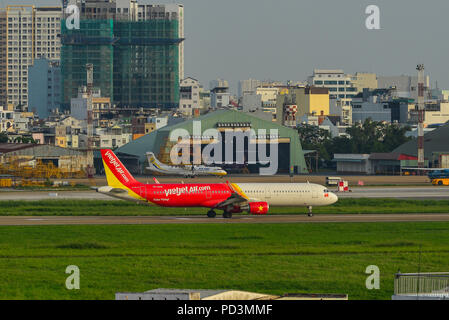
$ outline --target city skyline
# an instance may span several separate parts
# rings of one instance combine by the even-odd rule
[[[185,28],[186,32],[185,51],[185,75],[198,79],[207,90],[211,79],[221,78],[229,81],[232,92],[236,94],[239,80],[252,78],[262,80],[269,79],[283,81],[306,80],[315,68],[342,69],[347,73],[371,72],[386,76],[406,74],[415,76],[417,63],[424,63],[432,85],[437,81],[440,88],[449,88],[449,69],[443,57],[449,50],[449,45],[443,41],[449,23],[444,17],[449,8],[449,3],[439,0],[432,1],[432,5],[417,0],[399,0],[394,2],[382,0],[346,0],[337,2],[325,0],[306,2],[259,0],[238,1],[232,0],[221,2],[214,0],[155,1],[140,0],[144,3],[182,3],[185,7]],[[365,8],[372,4],[380,6],[380,30],[368,30],[365,26]],[[60,5],[60,1],[50,0],[35,0],[27,4],[41,5]],[[26,4],[23,0],[2,0],[0,6]]]

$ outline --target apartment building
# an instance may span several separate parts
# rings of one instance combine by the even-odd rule
[[[28,110],[33,112],[41,119],[45,119],[51,114],[52,110],[58,109],[60,106],[60,95],[61,91],[60,82],[61,78],[59,61],[51,61],[44,58],[39,58],[35,60],[33,65],[28,68]]]
[[[241,98],[245,96],[246,95],[250,95],[255,94],[256,90],[262,83],[261,81],[254,79],[249,79],[247,80],[240,80],[238,86],[238,97]]]
[[[193,78],[189,77],[182,80],[180,84],[180,99],[178,111],[182,113],[183,115],[188,116],[192,116],[193,110],[200,108],[200,99],[199,95],[200,91],[200,86],[199,81]]]
[[[353,97],[357,94],[357,87],[353,85],[351,75],[345,74],[343,70],[329,70],[315,69],[313,75],[308,78],[309,85],[312,85],[316,87],[324,87],[329,89],[329,94],[331,99],[337,99],[342,101],[342,105],[349,106]]]
[[[211,108],[215,109],[218,108],[227,107],[230,103],[230,97],[229,86],[228,81],[220,79],[216,79],[218,80],[212,80],[210,83],[210,102]]]
[[[379,88],[394,88],[398,97],[405,98],[409,98],[417,100],[418,94],[418,76],[399,75],[401,76],[379,76],[378,80]],[[427,74],[424,78],[424,97],[428,97],[430,88],[430,78]]]
[[[4,9],[0,9],[0,105],[6,106],[10,104],[15,108],[19,107],[22,110],[27,110],[28,106],[28,68],[33,65],[35,59],[44,58],[53,61],[60,60],[60,27],[62,12],[60,7],[36,7],[32,5],[21,5],[19,6],[8,6]]]
[[[92,92],[92,118],[94,127],[101,127],[105,126],[110,115],[114,110],[109,97],[103,97],[100,90],[98,88],[94,88]],[[83,86],[79,88],[77,97],[71,99],[71,116],[79,120],[87,120],[87,110],[88,100],[87,87]]]

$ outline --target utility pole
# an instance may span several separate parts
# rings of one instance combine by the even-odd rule
[[[424,64],[419,64],[416,69],[418,72],[418,98],[417,102],[418,112],[418,168],[424,168],[424,119],[425,115],[424,94]]]
[[[93,79],[93,64],[86,64],[87,78],[87,178],[92,179],[94,175],[93,152],[93,112],[92,101]]]

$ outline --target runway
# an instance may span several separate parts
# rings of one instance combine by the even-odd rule
[[[421,200],[430,199],[436,200],[441,199],[449,199],[449,187],[440,187],[431,186],[427,187],[357,187],[351,188],[352,192],[337,193],[339,198],[388,198],[411,199],[417,199]],[[12,191],[6,191],[0,192],[0,201],[7,200],[27,200],[32,201],[39,200],[62,199],[109,200],[117,201],[117,199],[104,195],[93,190],[91,191]]]
[[[118,200],[108,196],[97,192],[93,190],[92,191],[87,191],[8,191],[0,192],[0,201],[13,200],[23,200],[28,201],[47,200],[58,199],[75,200],[79,199],[90,200]]]
[[[449,200],[449,187],[442,187],[430,186],[428,187],[357,187],[351,188],[351,192],[336,193],[339,198],[393,198],[406,199],[433,200],[444,199]]]
[[[449,221],[449,213],[447,214],[369,214],[337,215],[317,215],[313,217],[309,217],[305,215],[276,215],[258,216],[236,215],[232,219],[216,218],[209,218],[202,216],[180,216],[176,217],[160,216],[60,216],[0,216],[0,226],[27,226],[50,225],[144,225],[167,224],[203,224],[224,223],[228,224],[249,223],[257,224],[266,223],[324,223],[379,222],[440,222]]]

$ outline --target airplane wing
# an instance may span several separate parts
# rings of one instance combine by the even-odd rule
[[[123,193],[127,193],[127,191],[123,189],[110,187],[111,186],[103,186],[101,187],[91,187],[91,189],[96,191],[100,193],[114,193],[118,194]]]
[[[232,184],[228,181],[226,182],[231,191],[231,196],[229,197],[225,200],[217,204],[214,208],[220,208],[228,206],[236,203],[247,202],[250,200],[238,187]]]
[[[214,206],[214,210],[216,208],[220,208],[225,207],[229,205],[232,205],[237,203],[246,202],[249,200],[245,198],[244,198],[237,194],[234,193],[224,201],[221,202]]]

